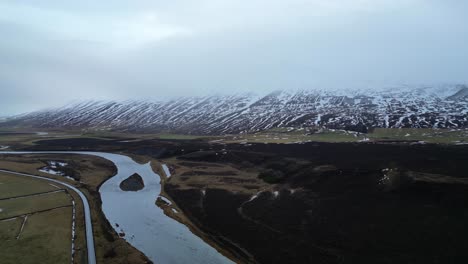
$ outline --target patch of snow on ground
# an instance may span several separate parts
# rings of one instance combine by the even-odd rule
[[[4,211],[2,210],[4,209],[0,208],[0,212]]]
[[[426,144],[426,142],[424,141],[418,141],[410,144],[411,145],[419,145]]]
[[[55,161],[48,161],[48,163],[51,168],[64,167],[68,165],[68,163],[61,162]]]
[[[171,177],[171,173],[167,165],[166,164],[162,164],[162,166],[163,170],[166,175],[167,178],[170,178]]]
[[[0,145],[0,150],[4,150],[9,148],[9,146],[6,146]]]
[[[276,199],[279,195],[279,192],[278,191],[274,191],[273,194]]]
[[[76,224],[76,207],[75,202],[71,196],[70,197],[72,200],[73,211],[72,212],[72,234],[71,247],[72,263],[74,262],[75,250],[75,241],[76,227],[75,222]]]
[[[167,198],[163,196],[158,196],[169,205],[171,205],[171,201],[167,199]]]
[[[250,202],[256,199],[260,193],[260,192],[256,194],[251,197],[249,197],[251,198],[247,201]]]
[[[55,175],[64,176],[62,172],[54,170],[50,168],[46,168],[48,167],[41,169],[38,170],[41,172],[47,173],[53,175]]]
[[[66,175],[61,171],[58,170],[59,168],[64,167],[68,165],[68,163],[53,161],[48,161],[48,166],[42,168],[37,171],[53,175],[62,176],[66,178],[71,180],[75,180],[75,179],[71,177]]]
[[[314,122],[315,125],[319,125],[321,121],[321,114],[318,114],[317,118]]]
[[[125,143],[138,142],[142,140],[140,139],[131,139],[133,140],[128,140],[118,141],[121,143]]]
[[[174,213],[178,213],[178,211],[176,209],[172,208],[172,210]]]

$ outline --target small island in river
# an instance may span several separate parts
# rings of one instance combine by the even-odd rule
[[[139,174],[135,173],[120,183],[120,188],[124,191],[138,191],[143,189],[144,187],[144,182],[142,178]]]

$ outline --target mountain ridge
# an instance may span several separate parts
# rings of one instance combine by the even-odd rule
[[[2,126],[45,128],[96,129],[142,132],[161,132],[166,131],[190,134],[219,134],[253,132],[278,127],[323,127],[366,132],[373,127],[399,128],[403,127],[426,128],[468,128],[468,89],[466,85],[456,86],[412,89],[403,87],[377,91],[371,90],[327,91],[313,90],[277,91],[261,95],[250,94],[222,95],[191,97],[181,97],[164,101],[134,100],[120,101],[86,101],[25,114],[10,118],[0,124]]]

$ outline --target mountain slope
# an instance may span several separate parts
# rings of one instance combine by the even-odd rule
[[[183,97],[168,101],[152,102],[145,101],[103,102],[92,101],[69,105],[61,108],[44,110],[11,118],[0,124],[6,126],[46,128],[110,129],[114,130],[156,132],[166,131],[197,134],[211,134],[234,133],[263,130],[276,127],[305,126],[322,126],[330,128],[353,130],[365,132],[370,127],[460,128],[468,128],[468,105],[467,86],[451,86],[447,87],[411,89],[407,88],[397,88],[379,91],[368,90],[358,91],[279,91],[260,96],[249,94],[223,96]]]

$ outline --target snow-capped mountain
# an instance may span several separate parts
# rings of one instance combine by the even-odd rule
[[[134,101],[117,102],[113,101],[91,101],[78,103],[55,109],[50,109],[31,113],[8,119],[0,125],[7,126],[47,128],[104,129],[155,132],[166,131],[199,134],[219,134],[257,131],[277,127],[321,126],[332,128],[360,131],[364,132],[370,127],[384,127],[395,128],[404,127],[427,128],[468,128],[468,86],[456,86],[413,88],[395,88],[382,90],[338,91],[279,91],[263,95],[242,94],[225,96],[185,97],[160,102]]]

